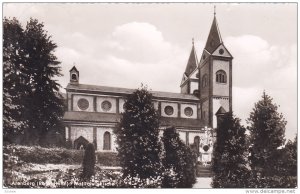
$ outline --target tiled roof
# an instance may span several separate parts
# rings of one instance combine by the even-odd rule
[[[117,114],[107,113],[91,112],[75,111],[66,111],[64,115],[64,121],[78,121],[91,122],[95,122],[104,123],[102,122],[109,123],[115,123],[119,122],[121,117]]]
[[[123,88],[117,87],[102,86],[96,85],[76,84],[67,84],[69,85],[65,88],[68,90],[88,91],[89,92],[98,92],[112,94],[110,93],[117,94],[130,94],[134,92],[136,90],[134,89]],[[199,101],[199,98],[191,94],[174,93],[170,92],[152,91],[149,92],[152,93],[152,94],[154,98],[169,98],[186,100],[190,100]]]
[[[121,115],[121,114],[108,113],[88,112],[75,111],[71,111],[69,112],[65,112],[64,119],[64,121],[72,121],[77,122],[75,121],[84,122],[88,122],[107,123],[116,123],[120,121]],[[186,127],[197,128],[204,127],[204,125],[203,121],[196,119],[178,118],[174,118],[162,117],[161,116],[160,121],[161,126],[169,126],[182,127]]]
[[[203,128],[205,126],[203,121],[198,119],[179,118],[164,117],[161,117],[160,122],[161,126],[168,126],[183,127],[200,128],[200,127]]]

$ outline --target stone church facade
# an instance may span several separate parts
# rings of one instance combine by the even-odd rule
[[[162,134],[164,129],[171,126],[175,126],[183,142],[197,145],[201,154],[200,160],[210,161],[212,151],[213,135],[213,131],[217,126],[217,115],[227,112],[232,110],[232,56],[223,43],[216,19],[215,15],[212,24],[206,44],[199,61],[193,43],[191,51],[183,77],[180,85],[181,93],[176,93],[152,91],[154,107],[159,111],[161,118],[160,128]],[[115,136],[113,130],[120,120],[126,96],[134,92],[134,89],[121,88],[105,86],[89,85],[79,83],[80,74],[75,65],[70,71],[70,82],[66,88],[67,96],[67,111],[65,112],[64,119],[66,140],[72,142],[73,149],[78,149],[89,142],[94,143],[97,151],[110,152],[116,152]]]

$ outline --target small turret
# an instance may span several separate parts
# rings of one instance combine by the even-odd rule
[[[73,84],[78,84],[79,82],[79,72],[75,66],[74,65],[70,71],[70,83]]]

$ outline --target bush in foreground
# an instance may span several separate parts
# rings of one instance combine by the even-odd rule
[[[2,148],[4,153],[13,153],[13,155],[19,157],[19,159],[23,161],[28,163],[45,164],[78,164],[82,163],[84,152],[83,154],[83,150],[76,150],[54,147],[56,148],[45,148],[38,146],[31,146],[11,145],[6,145]],[[117,153],[111,152],[96,152],[97,163],[103,166],[119,166],[119,161],[117,157]]]
[[[227,113],[220,119],[220,123],[217,129],[217,133],[216,140],[214,146],[214,150],[212,164],[212,170],[213,174],[212,183],[212,187],[217,188],[243,188],[247,187],[249,175],[249,172],[247,168],[246,154],[247,154],[246,142],[245,129],[240,123],[240,119],[236,118],[231,113]]]
[[[83,168],[83,171],[81,177],[84,179],[88,179],[94,174],[95,164],[96,157],[95,156],[95,152],[94,145],[90,143],[86,147],[82,164]]]
[[[162,140],[164,145],[165,156],[163,160],[163,164],[165,169],[164,178],[162,183],[164,188],[191,188],[196,181],[196,153],[193,153],[190,148],[183,143],[180,138],[174,127],[170,128],[167,128],[164,132]]]
[[[120,159],[120,163],[123,170],[123,176],[139,177],[143,179],[161,175],[161,159],[160,161],[161,146],[159,140],[159,117],[157,111],[156,111],[152,102],[152,95],[147,90],[147,88],[142,88],[129,95],[124,105],[126,111],[122,114],[122,118],[119,125],[115,131],[114,131],[117,137],[118,149],[118,156]]]

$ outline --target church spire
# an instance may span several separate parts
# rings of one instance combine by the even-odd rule
[[[222,40],[221,35],[219,31],[219,30],[216,18],[216,9],[214,6],[214,17],[211,28],[209,34],[206,44],[205,48],[209,53],[213,53],[214,50],[221,44],[222,44]]]
[[[194,37],[192,40],[192,48],[189,58],[186,68],[185,72],[186,76],[188,76],[196,69],[198,65],[198,61],[194,45]]]

